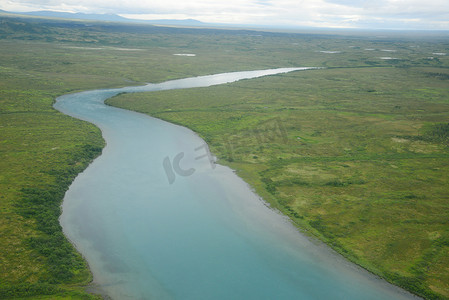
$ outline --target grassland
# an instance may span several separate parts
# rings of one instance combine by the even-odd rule
[[[71,181],[100,152],[104,144],[98,129],[87,123],[64,116],[52,108],[53,99],[59,95],[80,90],[137,84],[220,72],[292,66],[322,66],[330,69],[275,76],[212,88],[118,97],[110,103],[142,111],[189,127],[200,133],[223,162],[230,165],[268,201],[288,215],[302,228],[320,237],[351,259],[401,285],[432,298],[448,295],[447,138],[444,124],[448,122],[448,56],[432,55],[449,51],[447,39],[434,37],[396,39],[373,36],[369,37],[265,33],[239,30],[183,29],[146,26],[13,18],[0,15],[0,263],[0,298],[87,299],[96,297],[84,292],[84,286],[92,279],[86,264],[64,237],[58,222],[60,202]],[[173,56],[177,53],[195,53],[195,57]],[[385,56],[394,56],[398,59],[380,59]],[[324,53],[319,51],[340,51],[336,53]]]

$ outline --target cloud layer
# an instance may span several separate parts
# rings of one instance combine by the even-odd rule
[[[333,27],[362,28],[425,29],[440,29],[449,30],[449,6],[446,0],[343,0],[199,0],[182,1],[178,0],[75,0],[0,0],[0,9],[11,11],[55,10],[73,12],[96,13],[111,13],[134,17],[158,19],[165,18],[192,18],[205,22],[263,25],[292,26]]]

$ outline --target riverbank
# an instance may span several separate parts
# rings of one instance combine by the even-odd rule
[[[427,132],[420,129],[423,122],[415,117],[415,110],[419,108],[423,119],[442,122],[444,117],[434,115],[434,110],[441,110],[441,101],[445,96],[444,89],[437,89],[442,84],[425,76],[431,69],[408,71],[376,68],[372,69],[334,70],[301,72],[204,89],[125,95],[108,100],[108,104],[145,113],[192,129],[205,139],[220,162],[230,166],[270,204],[287,215],[304,230],[320,238],[344,256],[376,274],[413,292],[431,299],[443,298],[447,285],[445,267],[447,259],[445,241],[444,216],[446,182],[443,175],[448,158],[446,145],[424,136]],[[418,94],[403,98],[411,82],[420,82],[442,92],[433,102],[417,102]],[[340,82],[325,78],[351,78],[342,89]],[[321,98],[338,87],[339,95],[327,99]],[[375,94],[369,91],[369,86],[384,87]],[[423,176],[434,179],[425,182],[426,187],[423,195]],[[385,93],[397,96],[382,100]]]
[[[76,178],[65,195],[60,223],[65,234],[88,261],[96,282],[112,298],[196,299],[200,298],[229,299],[266,298],[290,299],[294,297],[304,298],[379,299],[410,299],[414,297],[352,265],[325,247],[313,243],[300,234],[283,216],[268,208],[231,169],[214,164],[205,142],[188,129],[140,114],[107,106],[102,102],[113,96],[139,92],[184,89],[222,84],[269,75],[273,76],[296,71],[310,72],[305,68],[282,68],[256,71],[236,72],[189,78],[138,87],[90,91],[58,97],[55,108],[64,113],[93,123],[101,129],[107,144],[101,156]],[[201,288],[197,288],[196,282],[202,282]]]

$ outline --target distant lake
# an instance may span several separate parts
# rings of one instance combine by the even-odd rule
[[[104,105],[104,100],[120,93],[152,91],[207,86],[268,75],[296,71],[304,71],[308,68],[280,69],[230,73],[184,79],[137,87],[88,91],[59,97],[54,107],[69,115],[94,123],[101,129],[107,144],[101,156],[76,178],[65,196],[60,222],[66,235],[87,260],[94,275],[94,284],[114,299],[374,299],[415,299],[410,294],[379,279],[344,259],[321,243],[305,237],[286,218],[270,208],[229,168],[215,164],[204,141],[188,129],[137,113]]]

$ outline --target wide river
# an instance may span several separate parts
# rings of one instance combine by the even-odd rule
[[[94,276],[94,284],[113,299],[382,299],[411,299],[415,297],[350,263],[324,245],[302,235],[286,218],[270,208],[229,168],[214,164],[205,142],[188,129],[137,113],[104,105],[104,100],[120,93],[142,92],[208,86],[274,74],[305,70],[308,68],[286,68],[269,70],[230,73],[176,80],[142,86],[90,91],[60,96],[54,107],[64,113],[95,124],[101,129],[107,144],[101,156],[76,178],[65,196],[60,222],[66,235],[87,260]]]

